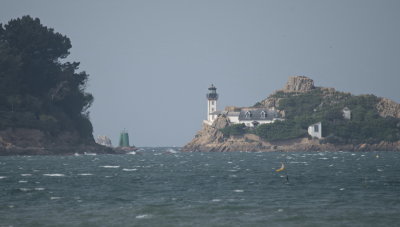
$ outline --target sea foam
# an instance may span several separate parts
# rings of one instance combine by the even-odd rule
[[[63,177],[66,175],[62,174],[56,173],[54,174],[43,174],[44,176],[57,177]]]
[[[117,166],[105,165],[106,166],[101,166],[99,167],[106,168],[118,168],[121,166]]]

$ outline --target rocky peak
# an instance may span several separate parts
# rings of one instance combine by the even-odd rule
[[[389,99],[385,98],[380,98],[382,99],[378,102],[376,107],[378,111],[380,116],[385,117],[389,117],[400,118],[400,104],[397,103]]]
[[[285,92],[308,92],[314,89],[314,81],[311,79],[307,77],[303,76],[291,76],[293,77],[289,77],[288,81],[285,86],[283,90]]]

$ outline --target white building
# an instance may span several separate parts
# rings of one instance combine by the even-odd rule
[[[351,111],[348,107],[344,107],[342,111],[342,115],[344,119],[349,120],[351,119]]]
[[[321,139],[322,137],[322,126],[321,122],[319,122],[314,124],[313,124],[308,127],[308,133],[311,137]]]
[[[277,120],[284,120],[280,118],[279,119],[279,115],[277,111],[271,109],[261,108],[233,108],[232,111],[217,111],[217,104],[218,94],[216,93],[216,89],[214,85],[212,85],[208,88],[209,92],[207,94],[208,103],[207,108],[207,120],[204,121],[204,123],[211,125],[216,118],[220,115],[224,115],[228,118],[231,123],[235,124],[239,124],[244,123],[248,127],[254,127],[261,124],[266,124],[271,123]]]

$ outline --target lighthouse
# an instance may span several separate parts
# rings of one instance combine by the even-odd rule
[[[208,92],[206,96],[208,101],[207,110],[207,120],[210,124],[215,120],[217,116],[216,115],[212,115],[213,112],[217,111],[217,105],[218,95],[216,91],[216,87],[212,84],[211,85],[208,89]]]

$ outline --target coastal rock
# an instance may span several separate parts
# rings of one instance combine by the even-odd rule
[[[380,116],[385,117],[389,117],[400,118],[400,104],[397,103],[389,99],[385,98],[381,98],[376,107],[378,111]]]
[[[116,153],[112,149],[97,144],[93,141],[83,141],[81,140],[78,132],[71,131],[67,131],[60,133],[57,135],[49,135],[49,134],[37,129],[19,128],[8,128],[0,131],[0,155],[64,155],[89,152],[90,153]]]
[[[96,139],[96,143],[107,147],[112,147],[112,143],[110,139],[111,138],[109,138],[106,136],[98,136]]]
[[[285,86],[283,90],[285,92],[308,92],[314,89],[314,81],[311,79],[307,77],[303,76],[292,76],[294,77],[289,77],[288,81]]]

